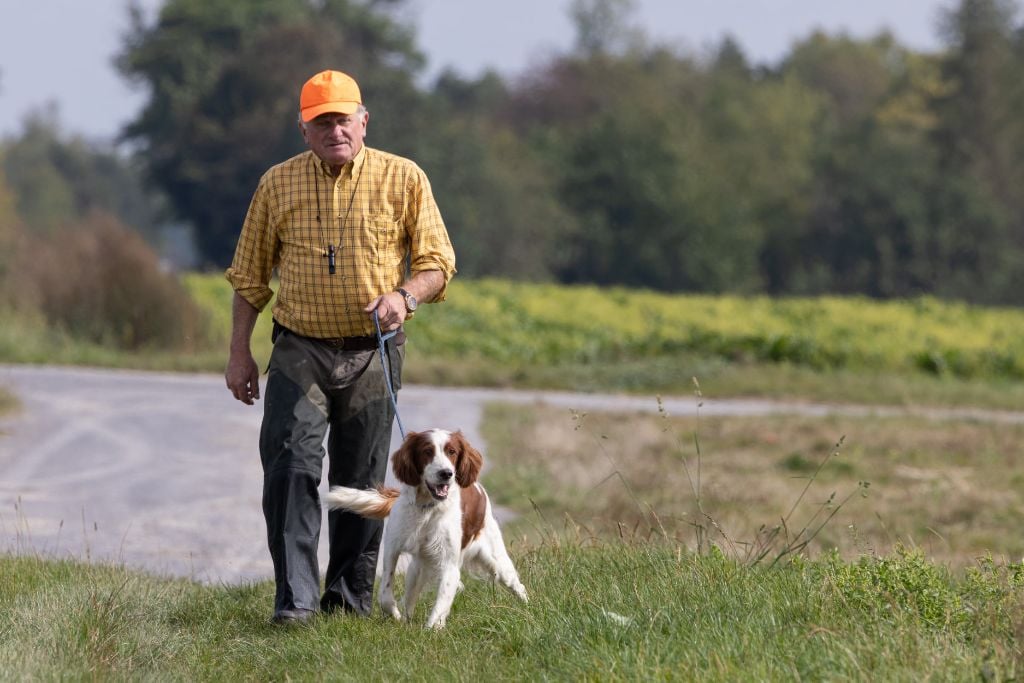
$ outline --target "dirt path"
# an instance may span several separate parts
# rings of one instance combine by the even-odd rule
[[[260,500],[262,476],[256,449],[262,405],[249,407],[231,399],[220,376],[171,374],[50,367],[0,366],[0,384],[16,393],[24,408],[0,421],[0,550],[120,562],[154,572],[190,577],[200,581],[231,583],[270,576],[269,556],[265,548]],[[485,443],[479,431],[482,407],[492,401],[541,404],[569,411],[657,411],[656,400],[624,396],[408,386],[400,392],[400,412],[406,428],[414,430],[434,426],[462,429],[475,444]],[[907,414],[905,409],[754,401],[705,401],[699,410],[702,415],[829,414],[872,415]],[[917,410],[913,413],[936,419],[972,419],[1024,423],[1024,413],[971,410]],[[671,415],[692,415],[697,411],[694,398],[665,399],[663,405]],[[398,443],[397,425],[392,443]]]

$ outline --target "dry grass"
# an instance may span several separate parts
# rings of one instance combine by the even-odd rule
[[[4,387],[0,387],[0,418],[15,412],[16,410],[20,409],[21,405],[16,396],[8,389]],[[6,436],[6,432],[4,428],[0,427],[0,437]]]
[[[845,556],[888,552],[898,544],[920,548],[933,559],[961,567],[990,552],[997,559],[1019,560],[1024,552],[1024,474],[1016,463],[1024,436],[1024,426],[973,421],[936,422],[917,418],[705,417],[692,416],[575,414],[536,407],[493,406],[487,414],[487,428],[490,490],[509,494],[500,502],[524,514],[508,526],[510,534],[530,537],[563,527],[567,518],[584,534],[664,534],[694,543],[698,527],[711,529],[710,538],[720,545],[741,554],[750,550],[761,526],[776,526],[800,499],[800,503],[785,522],[791,536],[806,525],[817,526],[836,506],[840,509],[809,547],[812,553],[835,547]],[[701,506],[721,531],[698,508],[695,490],[700,492]],[[814,473],[823,458],[829,461],[815,478]],[[814,478],[802,501],[801,491]]]
[[[14,394],[6,387],[0,387],[0,415],[12,412],[20,406],[20,403]]]

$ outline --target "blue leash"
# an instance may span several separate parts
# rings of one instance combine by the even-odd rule
[[[385,342],[393,337],[397,334],[398,329],[384,335],[381,330],[378,313],[374,310],[373,316],[378,342],[378,348],[385,381],[395,413],[395,417],[398,424],[401,436],[405,440],[406,434],[398,409],[397,400],[393,387],[391,374],[388,365],[385,361],[386,351]]]

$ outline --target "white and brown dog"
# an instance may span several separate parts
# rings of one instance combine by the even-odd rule
[[[461,433],[436,429],[418,433],[409,433],[401,447],[392,456],[393,472],[402,485],[399,489],[384,487],[369,491],[334,486],[325,497],[330,509],[345,509],[365,517],[381,519],[389,517],[382,543],[382,571],[379,601],[384,612],[400,620],[402,615],[395,602],[394,583],[397,562],[401,554],[408,553],[411,560],[406,573],[403,612],[410,619],[420,593],[426,587],[437,588],[437,599],[426,624],[428,628],[443,628],[460,583],[460,570],[463,566],[472,574],[497,580],[525,602],[527,595],[509,556],[485,490],[477,481],[483,463],[481,454],[472,447]]]

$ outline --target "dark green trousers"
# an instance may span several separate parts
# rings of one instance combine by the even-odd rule
[[[384,482],[394,415],[378,353],[371,351],[338,351],[323,342],[282,331],[276,335],[268,371],[260,446],[264,474],[263,507],[276,584],[275,612],[286,609],[341,609],[365,615],[370,614],[377,556],[384,523],[342,511],[329,512],[329,559],[324,592],[321,597],[317,551],[322,519],[322,507],[318,491],[322,473],[325,436],[327,440],[328,483],[364,489]],[[399,389],[404,348],[389,340],[386,346],[395,390]]]

